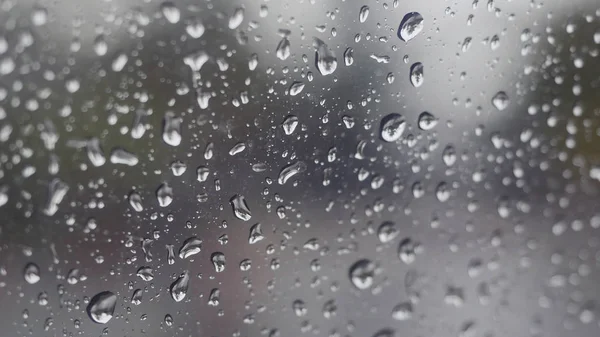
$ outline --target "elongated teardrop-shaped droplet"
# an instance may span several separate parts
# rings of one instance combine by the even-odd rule
[[[135,305],[140,305],[142,300],[143,295],[143,291],[140,289],[136,289],[133,294],[131,299],[131,303]]]
[[[39,268],[36,264],[32,263],[28,263],[25,267],[24,272],[24,279],[25,279],[27,283],[32,284],[39,282],[40,278],[40,272]]]
[[[406,123],[403,117],[399,114],[395,113],[391,113],[383,118],[381,121],[380,130],[380,135],[381,139],[387,142],[394,142],[398,140],[402,135],[406,127]]]
[[[337,66],[337,59],[335,55],[324,42],[319,39],[314,38],[314,45],[316,49],[315,61],[317,68],[321,74],[321,75],[326,76],[332,74],[336,70]]]
[[[294,82],[293,82],[289,89],[289,95],[291,96],[295,96],[302,92],[305,86],[304,82],[296,81]]]
[[[240,142],[236,144],[229,150],[229,155],[233,156],[242,152],[246,149],[246,145],[244,142]]]
[[[288,115],[285,119],[282,124],[282,127],[286,135],[291,135],[295,130],[298,124],[299,124],[298,117],[293,115]]]
[[[202,240],[198,239],[198,238],[194,236],[185,240],[182,246],[179,250],[179,257],[180,259],[184,259],[197,254],[200,253],[201,249]]]
[[[117,299],[116,295],[109,291],[104,291],[94,296],[90,301],[87,307],[87,312],[90,318],[96,323],[101,324],[105,324],[110,321],[113,316],[116,305]]]
[[[408,42],[414,38],[423,30],[424,26],[424,20],[420,13],[416,12],[411,12],[406,14],[402,20],[398,31],[398,35],[403,41]]]
[[[306,164],[302,161],[297,161],[294,163],[290,164],[286,166],[280,171],[278,179],[278,184],[283,185],[291,178],[296,175],[305,171],[306,169]]]
[[[344,62],[346,66],[349,66],[353,64],[354,60],[353,54],[354,52],[353,48],[349,47],[345,50],[344,55]]]
[[[234,12],[229,19],[228,26],[230,29],[234,29],[238,28],[243,21],[244,19],[244,9],[242,8],[236,8]]]
[[[434,115],[430,113],[425,111],[420,114],[418,118],[418,125],[420,129],[425,131],[433,129],[437,124],[438,120]]]
[[[135,166],[139,162],[138,157],[134,154],[124,149],[120,148],[114,148],[111,152],[110,161],[114,164],[121,164],[129,166]]]
[[[369,288],[373,285],[376,266],[371,260],[365,259],[361,259],[356,262],[350,267],[349,274],[351,282],[356,288],[360,290],[364,290]]]
[[[219,273],[219,272],[223,272],[225,268],[225,255],[220,252],[216,252],[211,255],[211,262],[212,262],[216,272]]]
[[[365,5],[360,8],[359,15],[359,19],[360,23],[364,23],[367,19],[369,15],[369,7]]]
[[[171,146],[178,146],[181,142],[182,137],[181,132],[181,125],[182,121],[181,118],[176,116],[174,112],[169,111],[165,114],[163,124],[163,132],[162,137],[165,143]]]
[[[172,298],[177,302],[182,301],[186,296],[188,291],[189,283],[189,279],[190,279],[188,271],[184,271],[170,286],[170,293]]]
[[[276,56],[281,60],[286,60],[290,55],[290,41],[286,38],[288,37],[283,37],[281,41],[279,43],[276,50]]]
[[[128,197],[128,200],[131,207],[137,212],[142,212],[144,208],[142,203],[142,199],[140,195],[140,194],[135,191],[131,191]]]
[[[166,207],[170,205],[172,203],[173,199],[173,189],[166,183],[162,183],[159,187],[156,192],[156,196],[160,207]]]
[[[508,95],[503,91],[500,91],[496,93],[492,99],[492,104],[498,111],[502,111],[506,109],[510,103],[510,99]]]
[[[257,223],[251,227],[249,236],[248,241],[249,244],[254,244],[264,239],[264,235],[263,235],[260,223]]]
[[[245,221],[249,221],[251,218],[251,213],[249,208],[244,197],[241,195],[235,194],[230,200],[234,214],[238,219]]]
[[[424,67],[422,63],[418,62],[416,62],[411,66],[410,71],[410,80],[411,84],[415,87],[419,87],[423,84],[424,78]]]
[[[48,187],[48,199],[45,206],[44,211],[45,215],[51,216],[55,214],[58,210],[58,206],[62,201],[66,195],[69,189],[68,185],[58,178],[54,178],[50,183]]]

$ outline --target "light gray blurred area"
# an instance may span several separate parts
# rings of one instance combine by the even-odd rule
[[[599,336],[600,283],[600,5],[597,0],[491,1],[394,0],[361,2],[352,0],[102,1],[59,1],[0,0],[0,336],[327,336],[386,337]],[[104,324],[94,322],[89,313],[95,295],[107,291],[117,296],[113,317]],[[397,141],[387,143],[380,133],[382,120],[391,113],[400,114],[406,127]],[[407,43],[397,36],[404,16],[414,11],[423,17],[423,30]],[[316,53],[326,52],[338,62],[335,70],[326,76],[317,68]],[[195,236],[201,241],[201,252],[183,259],[178,255],[184,241]],[[189,285],[181,301],[175,301],[172,286],[188,272]],[[411,85],[410,69],[417,62],[423,63],[423,85]],[[231,202],[242,195],[251,214],[236,214]],[[428,111],[438,122],[420,129],[419,116]],[[140,267],[151,267],[154,278],[145,280],[137,275]],[[362,278],[353,280],[353,264],[364,261]],[[224,254],[224,271],[212,263],[216,253]],[[300,170],[290,178],[282,179],[289,164]],[[173,162],[183,162],[186,171],[175,176]],[[304,86],[299,94],[289,95],[294,83]],[[173,245],[174,263],[168,263],[168,246]],[[501,104],[492,102],[502,91],[506,96]],[[289,42],[289,56],[277,48]]]

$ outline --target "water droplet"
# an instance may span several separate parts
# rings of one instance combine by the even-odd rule
[[[244,19],[244,9],[242,8],[236,8],[234,12],[229,19],[228,25],[229,29],[236,29],[240,26]]]
[[[48,12],[46,8],[40,7],[35,7],[32,12],[31,15],[31,19],[32,23],[36,26],[41,26],[46,24],[48,20]]]
[[[251,268],[251,264],[252,264],[250,259],[245,259],[240,262],[239,267],[241,271],[247,271]]]
[[[354,61],[353,54],[354,51],[353,48],[349,47],[345,50],[343,57],[344,55],[344,62],[346,66],[348,66],[352,65]]]
[[[244,197],[241,195],[235,194],[230,200],[234,214],[238,219],[245,221],[249,221],[251,218],[251,213],[249,208]]]
[[[263,235],[260,223],[257,223],[251,227],[249,236],[248,240],[249,244],[253,244],[258,242],[264,239],[264,235]]]
[[[180,302],[186,297],[188,289],[189,283],[189,279],[190,279],[188,271],[184,271],[170,286],[170,292],[171,296],[176,302]]]
[[[169,183],[162,183],[156,191],[156,197],[160,207],[166,207],[170,205],[172,203],[173,199],[173,189],[167,184]]]
[[[199,51],[185,56],[183,59],[184,64],[190,67],[190,69],[194,72],[199,72],[203,66],[209,59],[209,57],[207,53],[203,51]]]
[[[288,115],[285,119],[282,124],[282,127],[286,135],[291,135],[295,130],[298,124],[299,124],[298,117],[293,115]]]
[[[435,116],[430,113],[425,111],[420,114],[418,118],[418,125],[421,130],[427,131],[432,129],[437,125],[438,121],[438,120]]]
[[[195,39],[202,37],[205,31],[205,27],[199,19],[192,19],[186,26],[186,31],[189,36]]]
[[[201,240],[194,236],[191,237],[185,240],[183,244],[179,250],[179,254],[178,254],[180,259],[185,259],[189,257],[197,254],[200,253],[201,249],[202,240]]]
[[[219,252],[214,252],[211,256],[211,262],[212,262],[216,272],[219,273],[224,271],[225,267],[225,256],[223,253]]]
[[[402,321],[408,320],[412,318],[413,311],[413,307],[411,303],[409,302],[404,302],[395,306],[392,311],[392,315],[393,319],[397,320]]]
[[[369,13],[369,7],[365,5],[361,7],[359,13],[359,20],[362,24],[363,23],[367,20]]]
[[[170,167],[171,170],[173,175],[178,177],[179,176],[183,175],[186,171],[187,170],[187,166],[184,162],[176,160],[176,161],[171,162]]]
[[[408,42],[414,38],[423,30],[424,26],[424,20],[422,16],[417,12],[410,12],[405,15],[402,20],[398,31],[398,35],[403,41]]]
[[[296,81],[294,82],[293,82],[289,89],[289,95],[291,96],[295,96],[301,93],[303,90],[305,86],[304,82]]]
[[[381,139],[387,142],[394,142],[398,140],[402,135],[406,127],[406,123],[403,117],[399,114],[395,113],[391,113],[383,118],[380,125],[380,135]]]
[[[398,249],[398,255],[399,257],[404,263],[409,264],[413,263],[416,257],[415,251],[416,245],[410,238],[406,238],[400,242]]]
[[[444,182],[440,182],[436,188],[436,195],[437,199],[441,202],[444,202],[448,200],[450,196],[450,191],[447,184]]]
[[[163,2],[161,6],[161,11],[163,15],[168,22],[172,24],[178,23],[180,19],[181,15],[180,10],[176,7],[174,3],[167,1],[168,2]]]
[[[164,318],[164,321],[165,325],[169,326],[169,327],[173,325],[173,318],[170,314],[166,314]]]
[[[104,35],[100,35],[95,38],[93,47],[95,54],[99,56],[105,56],[108,50],[108,46],[105,40]]]
[[[114,72],[119,72],[123,70],[128,61],[128,56],[124,53],[119,53],[114,59],[112,63],[111,67]]]
[[[470,37],[466,37],[463,42],[461,49],[461,50],[463,53],[468,51],[469,50],[471,46],[472,38]]]
[[[135,305],[140,305],[142,300],[143,295],[143,291],[140,289],[136,289],[133,294],[131,299],[131,303]]]
[[[326,76],[332,74],[336,70],[337,66],[337,60],[334,53],[328,47],[324,42],[319,39],[315,38],[313,44],[315,46],[316,50],[315,60],[317,68],[321,74],[321,75]]]
[[[373,335],[373,337],[394,337],[395,335],[395,330],[394,330],[390,328],[386,328],[381,330],[380,330]]]
[[[77,284],[79,281],[79,269],[75,268],[74,268],[70,270],[67,275],[67,282],[71,285]]]
[[[281,41],[279,43],[276,49],[276,56],[281,60],[286,60],[290,55],[290,41],[286,38],[288,37],[283,37]]]
[[[351,282],[356,288],[360,290],[364,290],[369,288],[373,285],[376,266],[373,262],[367,259],[361,259],[356,262],[350,267],[349,274]]]
[[[455,150],[453,146],[449,145],[444,149],[444,150],[442,154],[442,158],[444,162],[448,167],[453,166],[457,159],[456,151]]]
[[[395,223],[390,221],[384,221],[380,226],[377,233],[378,235],[379,240],[383,243],[385,243],[389,242],[393,240],[398,236],[399,232],[395,225]]]
[[[410,80],[411,84],[415,87],[419,87],[423,84],[424,80],[424,67],[422,63],[418,62],[416,62],[411,66],[410,71]]]
[[[296,161],[296,162],[288,165],[283,168],[280,172],[278,178],[278,182],[280,185],[284,185],[288,180],[297,174],[304,172],[306,169],[306,165],[304,162],[300,161]]]
[[[296,315],[296,316],[301,317],[305,316],[307,313],[307,309],[305,304],[304,301],[300,300],[295,300],[292,304],[292,306],[293,310]]]
[[[116,305],[117,299],[116,295],[109,291],[104,291],[94,296],[90,301],[87,307],[87,312],[90,318],[96,323],[101,324],[105,324],[110,321],[113,316]]]
[[[233,156],[242,152],[246,149],[246,144],[242,142],[240,142],[236,144],[229,150],[229,155],[232,156]]]
[[[165,246],[167,250],[167,261],[169,265],[173,265],[175,263],[174,246],[168,244]]]
[[[32,263],[28,263],[25,267],[24,272],[24,279],[25,279],[27,283],[32,284],[39,282],[40,278],[40,272],[39,268],[36,264]]]
[[[143,204],[142,203],[142,199],[140,195],[140,194],[135,191],[131,191],[129,195],[128,196],[128,200],[130,205],[136,212],[140,212],[144,210]]]
[[[499,111],[501,111],[505,110],[508,106],[510,102],[510,98],[504,91],[500,91],[496,93],[492,99],[492,103],[495,108]]]
[[[137,271],[136,275],[146,282],[152,281],[154,278],[153,270],[151,267],[143,266],[137,270]]]
[[[123,149],[119,148],[114,148],[111,152],[110,161],[114,164],[121,164],[131,166],[136,166],[139,161],[136,155]]]
[[[182,137],[181,132],[181,127],[182,119],[176,116],[172,111],[167,111],[169,112],[165,113],[163,124],[163,132],[162,137],[165,143],[171,146],[178,146],[181,142]]]
[[[214,143],[211,142],[207,144],[204,153],[204,157],[206,160],[210,160],[213,156]]]
[[[210,172],[208,168],[204,166],[199,166],[196,171],[197,175],[197,181],[201,182],[205,182],[208,178]]]
[[[220,290],[217,288],[213,288],[210,293],[207,304],[210,306],[218,306],[220,302]]]
[[[323,316],[327,319],[333,318],[337,313],[337,306],[336,301],[332,299],[324,303],[323,308]]]

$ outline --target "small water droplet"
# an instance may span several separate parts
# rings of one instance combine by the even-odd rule
[[[175,5],[175,4],[169,1],[167,1],[162,3],[161,7],[161,11],[163,15],[168,22],[172,24],[178,23],[180,19],[181,15],[180,11]]]
[[[142,198],[141,198],[140,194],[135,191],[131,191],[129,195],[128,196],[128,200],[131,207],[137,212],[142,212],[144,209],[142,202]]]
[[[156,197],[160,207],[166,207],[170,205],[172,203],[173,199],[173,189],[167,184],[169,183],[162,183],[156,191]]]
[[[298,124],[299,124],[298,117],[293,115],[288,115],[285,119],[282,124],[282,127],[286,135],[291,135],[295,130]]]
[[[418,125],[421,130],[427,131],[432,129],[437,125],[438,121],[438,119],[432,114],[426,111],[420,114],[418,118]]]
[[[409,320],[412,316],[413,312],[413,307],[411,303],[409,302],[404,302],[395,306],[392,311],[392,315],[393,319],[401,321]]]
[[[210,293],[207,304],[210,306],[218,306],[220,302],[220,290],[217,288],[213,288]]]
[[[135,305],[140,305],[142,300],[143,295],[143,291],[140,289],[136,289],[133,294],[131,299],[131,303]]]
[[[416,246],[416,242],[415,244],[410,238],[406,238],[400,242],[398,249],[398,255],[399,257],[404,263],[409,264],[413,263],[416,258],[415,250]]]
[[[380,226],[377,233],[378,235],[379,240],[383,243],[385,243],[389,242],[393,240],[398,236],[399,232],[395,225],[395,223],[390,221],[384,221]]]

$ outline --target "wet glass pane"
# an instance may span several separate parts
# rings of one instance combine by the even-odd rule
[[[60,1],[0,0],[0,299],[1,336],[352,336],[383,337],[418,336],[599,336],[600,235],[600,6],[595,0],[547,1],[286,0],[176,1],[130,0]]]

